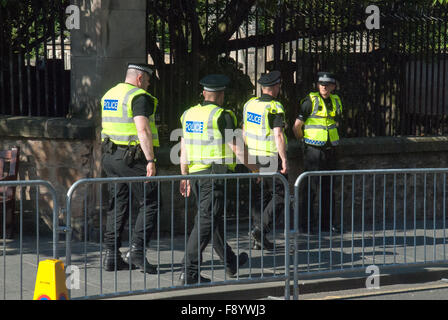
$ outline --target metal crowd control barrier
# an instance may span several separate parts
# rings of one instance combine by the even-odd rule
[[[299,176],[294,185],[294,230],[298,230],[294,237],[294,299],[298,299],[298,283],[299,273],[304,277],[311,275],[320,275],[365,269],[372,265],[385,268],[447,263],[446,250],[446,177],[448,169],[388,169],[384,170],[328,171],[305,172]]]
[[[182,265],[193,216],[198,212],[194,197],[184,198],[179,194],[178,183],[176,189],[174,183],[187,178],[184,176],[164,176],[84,179],[76,182],[67,193],[67,233],[66,253],[67,265],[76,265],[80,270],[84,268],[84,275],[80,281],[84,284],[76,290],[70,290],[71,299],[100,298],[134,294],[159,292],[194,287],[235,283],[246,283],[276,281],[285,281],[285,300],[290,298],[290,256],[289,252],[290,224],[290,195],[288,182],[281,174],[275,173],[263,174],[226,174],[188,175],[190,181],[211,179],[224,181],[224,241],[230,245],[237,256],[243,251],[248,253],[248,262],[238,270],[234,279],[227,276],[223,264],[214,253],[213,234],[208,246],[204,251],[204,257],[200,269],[202,275],[211,278],[211,283],[181,285],[177,282],[179,274],[184,270]],[[149,249],[146,255],[150,263],[158,266],[157,274],[149,275],[138,270],[104,271],[102,267],[104,254],[102,232],[98,243],[89,242],[87,234],[89,229],[89,217],[86,199],[93,194],[99,195],[98,215],[100,231],[104,229],[103,222],[107,215],[104,208],[103,184],[127,184],[130,195],[133,183],[142,183],[146,189],[146,182],[153,182],[158,184],[158,197],[157,224],[154,237],[144,249]],[[274,224],[269,237],[273,238],[275,246],[273,251],[252,249],[248,233],[252,229],[253,223],[250,212],[253,204],[253,190],[257,177],[262,180],[271,179],[273,184],[278,183],[283,184],[284,192],[284,233],[276,231],[282,223],[276,221],[280,213],[274,211]],[[71,224],[73,198],[76,191],[81,192],[84,187],[84,240],[78,246],[71,241]],[[129,224],[128,239],[132,239],[132,230],[136,215],[131,204],[129,214]],[[126,247],[123,240],[122,255],[126,253]],[[161,206],[166,207],[163,215]],[[202,193],[199,189],[199,198]],[[234,194],[228,197],[233,190]]]
[[[18,200],[19,204],[19,217],[17,235],[12,239],[6,239],[6,214],[7,206],[4,200],[2,204],[3,209],[1,213],[2,231],[2,236],[0,248],[0,286],[4,300],[8,299],[19,300],[33,298],[34,288],[38,265],[40,260],[53,258],[58,260],[58,234],[60,230],[58,226],[58,214],[59,206],[55,188],[47,181],[35,180],[37,181],[4,181],[0,182],[0,187],[17,187],[20,189],[16,192],[21,195]],[[41,212],[47,211],[52,212],[52,220],[53,230],[45,235],[45,230],[41,231],[42,225],[39,221],[42,216]],[[42,188],[46,189],[50,197],[43,201],[41,190]],[[31,221],[35,228],[30,228]],[[3,193],[3,199],[5,199],[5,190]],[[52,208],[49,202],[50,199],[52,202]],[[28,191],[23,190],[29,187]],[[32,215],[34,211],[34,218]]]

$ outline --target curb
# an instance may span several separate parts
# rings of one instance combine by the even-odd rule
[[[411,284],[428,282],[440,280],[448,277],[448,265],[433,264],[435,265],[415,266],[388,266],[380,267],[379,285],[384,286],[402,284]],[[366,288],[366,284],[369,276],[372,277],[373,275],[362,270],[359,271],[343,272],[333,277],[328,277],[317,279],[303,280],[299,280],[299,299],[301,294],[305,294],[345,290]]]
[[[210,287],[204,287],[183,289],[146,294],[115,297],[106,299],[107,300],[250,300],[265,299],[268,297],[278,297],[283,300],[285,290],[284,281],[244,284],[219,285]],[[372,274],[368,274],[363,270],[339,270],[332,272],[327,272],[323,274],[303,275],[299,280],[299,301],[301,294],[307,294],[365,288],[367,278]],[[444,278],[448,278],[448,264],[435,264],[427,265],[393,266],[388,266],[380,267],[380,280],[379,284],[383,286],[401,284],[409,284],[436,281]],[[291,301],[293,298],[293,287],[291,282]]]

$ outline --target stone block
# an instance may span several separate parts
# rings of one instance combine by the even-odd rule
[[[100,98],[111,88],[117,84],[125,81],[126,71],[127,65],[131,60],[135,60],[138,58],[132,57],[122,56],[124,57],[109,58],[111,57],[101,59],[97,65],[97,71],[101,80],[99,81],[97,89],[98,95]],[[98,107],[98,112],[102,111]]]
[[[102,0],[102,9],[117,10],[141,11],[146,12],[146,1],[144,0],[129,0],[125,1],[119,0]]]
[[[146,11],[124,10],[111,10],[107,16],[107,24],[102,24],[103,28],[100,36],[101,46],[101,57],[111,58],[126,57],[140,57],[146,60]],[[107,29],[103,26],[107,25]]]

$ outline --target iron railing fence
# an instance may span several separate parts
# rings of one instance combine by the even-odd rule
[[[69,113],[70,83],[69,59],[70,47],[69,34],[66,28],[66,9],[70,4],[70,0],[39,0],[9,1],[0,3],[0,115],[29,116],[64,117]]]
[[[294,230],[298,230],[294,239],[294,294],[297,299],[298,280],[299,276],[338,274],[348,271],[363,270],[372,265],[382,268],[390,268],[416,265],[447,264],[447,236],[446,232],[447,216],[447,177],[448,169],[423,169],[396,169],[320,171],[306,172],[300,175],[294,185]]]
[[[242,107],[251,95],[260,93],[260,88],[256,81],[263,72],[274,69],[282,70],[283,79],[281,100],[286,108],[290,129],[298,113],[299,101],[314,89],[315,75],[318,70],[328,70],[335,73],[339,81],[337,93],[341,96],[344,108],[340,132],[343,137],[363,137],[409,135],[439,135],[447,133],[447,107],[448,73],[447,54],[448,14],[445,7],[419,4],[415,1],[375,1],[379,11],[379,29],[368,29],[366,22],[371,14],[365,10],[373,1],[321,1],[317,0],[297,1],[193,1],[183,7],[176,2],[148,0],[147,51],[159,77],[153,92],[167,108],[160,108],[159,120],[162,125],[162,134],[179,127],[179,118],[185,109],[199,102],[201,89],[197,81],[207,73],[222,72],[230,76],[232,83],[227,93],[227,105],[234,110],[241,122]]]
[[[365,23],[369,16],[366,10],[372,1],[336,1],[329,3],[322,0],[264,2],[253,0],[242,2],[224,0],[210,1],[192,1],[182,5],[178,2],[148,0],[147,51],[158,72],[159,78],[153,92],[166,107],[159,109],[158,121],[163,135],[168,139],[168,132],[178,127],[178,118],[187,107],[198,102],[200,94],[198,81],[205,73],[222,72],[230,75],[233,84],[228,91],[227,104],[235,110],[240,119],[244,102],[253,94],[258,94],[260,89],[256,81],[262,72],[276,68],[283,72],[283,91],[281,99],[286,107],[290,129],[298,111],[298,102],[312,90],[316,72],[325,69],[335,72],[340,84],[338,92],[342,96],[344,106],[341,135],[347,137],[412,135],[438,135],[447,133],[446,117],[448,80],[447,76],[447,9],[442,6],[415,2],[375,1],[380,11],[379,29],[368,29]],[[70,1],[56,1],[28,0],[24,1],[7,1],[0,5],[0,114],[9,115],[63,117],[69,113],[70,84],[67,55],[70,49],[69,36],[65,29],[66,9]]]

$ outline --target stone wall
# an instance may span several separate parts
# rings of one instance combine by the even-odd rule
[[[362,228],[362,223],[372,229],[373,222],[378,226],[384,224],[389,227],[395,225],[399,228],[403,228],[406,224],[408,228],[413,226],[414,218],[417,222],[426,219],[428,223],[433,223],[434,219],[439,221],[446,216],[445,204],[446,174],[442,173],[434,175],[428,171],[428,173],[406,174],[368,174],[363,176],[343,175],[344,191],[341,195],[342,175],[335,177],[333,181],[335,190],[334,195],[335,223],[340,224],[342,217],[344,226],[350,230],[353,221],[354,228]],[[417,169],[448,168],[448,137],[378,137],[376,138],[343,139],[338,151],[337,170],[396,169]]]
[[[19,180],[42,180],[50,182],[54,188],[58,196],[57,200],[61,209],[59,215],[60,225],[65,224],[64,212],[66,193],[73,183],[79,179],[94,177],[96,165],[93,155],[96,143],[92,139],[95,129],[90,121],[83,120],[55,118],[0,117],[0,150],[8,149],[13,146],[20,146]],[[24,218],[23,229],[32,232],[35,228],[36,212],[35,189],[23,188],[24,193],[21,197],[21,190],[17,187],[16,194],[17,201],[22,198]],[[40,219],[44,222],[40,225],[47,231],[51,229],[54,203],[50,192],[44,188],[39,190],[41,195],[38,206]],[[74,207],[76,212],[82,212],[82,202],[75,198]],[[16,226],[17,231],[20,222],[17,217]],[[20,210],[19,202],[16,206],[16,211]]]
[[[4,137],[0,142],[0,148],[5,149],[18,144],[21,148],[19,176],[21,180],[48,180],[55,188],[58,194],[58,200],[62,209],[60,213],[60,224],[65,223],[65,197],[69,188],[79,179],[100,177],[101,173],[97,174],[100,163],[94,155],[94,150],[99,148],[99,142],[90,138],[95,129],[91,122],[61,119],[40,121],[10,117],[5,119],[0,119],[0,132]],[[432,219],[435,204],[437,218],[443,217],[443,176],[437,176],[434,184],[434,175],[428,174],[426,178],[426,190],[423,187],[424,175],[415,176],[418,188],[414,190],[414,175],[406,175],[406,204],[403,196],[404,188],[404,175],[395,176],[397,188],[393,194],[394,175],[387,176],[386,185],[386,196],[384,197],[384,176],[379,174],[375,178],[375,192],[373,192],[373,176],[367,175],[364,181],[364,202],[362,197],[363,189],[363,177],[355,177],[354,189],[352,189],[352,175],[344,177],[344,225],[351,226],[353,213],[355,226],[361,224],[363,211],[365,224],[372,223],[374,194],[376,223],[381,223],[385,212],[387,223],[393,223],[395,211],[397,223],[402,224],[404,215],[412,220],[415,211],[417,219],[422,219],[425,213],[428,221]],[[448,137],[418,138],[391,138],[382,138],[342,139],[338,152],[337,170],[421,168],[448,168]],[[75,238],[84,238],[85,214],[87,217],[87,226],[88,237],[94,240],[99,238],[99,213],[102,212],[104,228],[107,208],[107,187],[103,186],[101,198],[99,188],[90,188],[85,202],[86,193],[82,190],[74,195],[72,210],[72,223]],[[185,200],[180,196],[178,183],[164,182],[161,184],[160,201],[160,232],[169,233],[172,229],[177,233],[184,233],[185,209]],[[290,193],[294,194],[294,183],[303,170],[301,145],[291,139],[288,152],[289,162],[291,167],[289,175]],[[159,176],[180,175],[179,166],[171,165],[169,156],[171,148],[165,145],[157,154],[158,161],[157,168]],[[39,210],[44,225],[51,226],[52,204],[49,193],[43,190],[42,199],[39,204]],[[248,181],[240,181],[240,192],[239,218],[245,220],[248,216]],[[235,185],[229,184],[227,208],[229,221],[236,219]],[[340,189],[340,178],[335,178],[335,197],[338,220],[340,215],[341,194]],[[188,229],[191,227],[196,210],[194,199],[188,199]],[[33,229],[35,224],[33,216],[24,218],[26,229]],[[423,207],[423,195],[426,192],[426,212]],[[350,205],[354,193],[354,208]],[[414,192],[417,196],[414,209]],[[18,131],[14,137],[14,127]],[[387,204],[383,211],[383,201]],[[53,140],[47,137],[53,134]],[[32,197],[27,193],[27,200]],[[433,196],[435,189],[436,201]],[[406,205],[406,214],[403,210]]]

